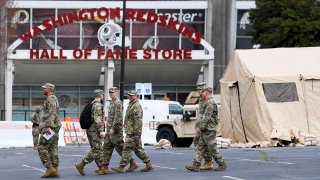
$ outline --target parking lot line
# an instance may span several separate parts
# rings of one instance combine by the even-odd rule
[[[281,164],[286,164],[291,165],[295,163],[285,162],[275,162]]]
[[[175,170],[178,168],[174,168],[162,166],[155,165],[153,164],[154,167],[166,169]],[[144,165],[143,163],[139,163],[137,164]]]
[[[182,155],[183,153],[169,152],[160,152],[160,154],[169,154]]]
[[[24,167],[30,168],[41,172],[46,172],[42,169],[41,169],[34,167],[26,165],[21,165]]]
[[[242,179],[230,176],[223,176],[223,178],[227,178],[237,180],[244,180],[246,179]]]
[[[251,159],[246,159],[236,158],[240,161],[248,161],[257,162],[272,163],[286,164],[291,165],[295,163],[286,162],[282,162],[270,161],[261,160]]]
[[[9,170],[1,169],[0,172],[6,172],[19,171],[28,171],[33,170],[29,168],[27,169],[9,169],[11,170],[7,169]]]

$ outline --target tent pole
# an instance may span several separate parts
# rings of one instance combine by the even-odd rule
[[[231,111],[232,106],[231,101],[231,97],[230,99],[230,105],[229,110],[230,108],[230,113],[231,119],[230,117],[231,123],[231,128],[233,132],[233,136],[235,139],[238,144],[239,142],[236,137],[234,133],[233,123],[232,116],[232,109]],[[228,134],[229,134],[229,133],[228,132]],[[228,136],[227,135],[227,137],[228,137]]]
[[[240,99],[240,94],[239,89],[238,82],[236,82],[235,85],[237,89],[238,96],[239,108],[240,116],[243,128],[243,130],[246,142],[248,143],[250,141],[247,140],[246,131],[245,131],[243,119],[242,114],[240,102],[241,102]]]

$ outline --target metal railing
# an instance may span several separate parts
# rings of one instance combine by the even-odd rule
[[[30,113],[28,117],[28,113],[35,112],[35,110],[12,110],[12,114],[16,113],[15,112],[19,113],[23,113],[24,115],[24,121],[29,121],[29,120],[31,116],[31,115]],[[60,116],[62,112],[63,115],[63,118],[65,121],[66,117],[66,110],[59,110],[59,114]],[[6,110],[1,110],[1,116],[3,111],[4,113],[5,111]]]

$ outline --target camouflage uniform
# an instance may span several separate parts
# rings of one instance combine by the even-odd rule
[[[208,148],[211,155],[216,162],[220,166],[224,165],[225,164],[223,159],[216,146],[217,140],[216,142],[217,125],[218,127],[217,117],[218,111],[217,106],[214,101],[212,97],[211,97],[203,104],[204,113],[202,117],[198,122],[197,120],[196,127],[197,127],[201,130],[200,135],[199,142],[197,146],[195,151],[193,165],[196,166],[200,166],[202,154],[205,148]]]
[[[126,135],[123,153],[122,156],[120,163],[121,166],[126,166],[132,158],[132,156],[131,152],[134,151],[137,157],[141,159],[144,163],[149,163],[150,161],[149,157],[148,156],[142,147],[141,135],[142,131],[143,119],[143,113],[142,108],[138,100],[136,99],[134,100],[129,102],[129,104],[126,112],[124,124],[125,124],[125,129]]]
[[[204,103],[205,105],[206,100],[205,100],[202,98],[200,98],[199,103],[199,112],[197,120],[197,123],[195,124],[195,128],[199,128],[198,124],[199,122],[203,117],[203,115],[205,112]],[[212,161],[210,160],[212,160],[212,156],[211,156],[208,148],[204,148],[203,150],[202,157],[206,160]],[[193,142],[195,146],[195,147],[199,144],[200,138],[200,132],[196,132],[196,134],[193,140]]]
[[[38,109],[37,111],[32,113],[31,118],[32,119],[30,119],[33,124],[32,126],[32,130],[33,142],[34,147],[37,147],[39,138],[39,126],[41,121],[40,117],[40,113]]]
[[[108,164],[109,163],[114,149],[116,149],[117,153],[121,156],[122,156],[122,152],[124,148],[123,134],[123,130],[122,123],[123,123],[122,119],[123,109],[122,103],[117,97],[110,102],[109,110],[108,108],[108,113],[107,132],[104,141],[103,151],[104,157],[104,158]],[[112,135],[108,134],[111,128],[115,131]]]
[[[204,113],[204,109],[203,106],[206,101],[207,100],[204,100],[201,96],[199,99],[199,111],[197,121],[199,121],[202,117]],[[202,154],[203,154],[204,159],[207,161],[212,161],[212,158],[209,152],[209,149],[207,148],[205,148]],[[193,140],[194,146],[196,147],[198,145],[200,137],[200,132],[196,132],[196,134]],[[201,82],[197,84],[197,91],[202,90],[206,87],[206,83],[205,82]],[[197,124],[195,124],[195,128],[197,129],[198,128]]]
[[[41,135],[39,140],[39,144],[38,151],[40,158],[44,166],[48,168],[53,167],[58,167],[59,163],[58,153],[58,149],[59,131],[61,127],[61,124],[59,118],[59,105],[57,97],[53,94],[49,94],[48,93],[47,98],[44,102],[43,107],[43,114],[39,129],[41,134],[45,134],[45,128],[49,127],[56,133],[53,137],[48,140],[46,139]]]
[[[102,149],[103,139],[104,138],[100,137],[100,132],[104,132],[104,127],[103,116],[104,118],[103,105],[99,102],[95,101],[92,103],[94,103],[92,107],[92,112],[91,116],[93,117],[93,123],[89,129],[87,129],[87,135],[90,145],[91,149],[87,155],[83,158],[83,162],[86,164],[91,163],[94,159],[98,167],[101,167],[103,162],[102,161]]]

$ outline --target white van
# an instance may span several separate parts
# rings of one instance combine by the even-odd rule
[[[142,138],[142,142],[145,144],[154,144],[158,141],[156,140],[157,130],[155,129],[149,128],[153,126],[152,123],[157,122],[166,121],[170,119],[177,119],[177,118],[181,119],[183,115],[183,108],[180,103],[175,101],[153,100],[139,100],[143,110],[143,121]],[[124,115],[125,117],[125,113],[128,106],[129,100],[125,99],[123,104],[124,106]]]

